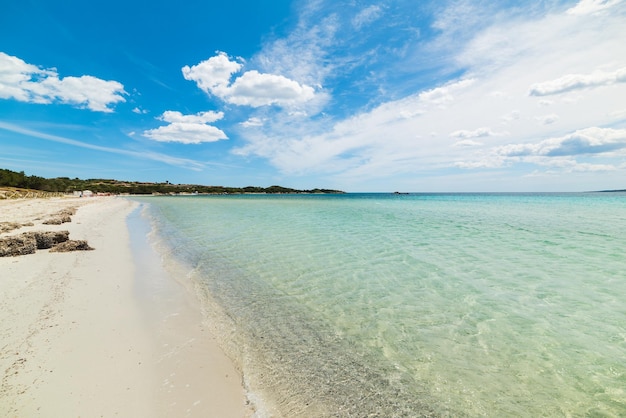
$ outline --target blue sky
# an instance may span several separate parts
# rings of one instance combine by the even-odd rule
[[[47,177],[61,176],[234,186],[330,187],[350,191],[571,191],[626,188],[626,0],[537,1],[419,1],[253,0],[167,2],[163,1],[62,1],[25,0],[3,3],[0,15],[0,167]]]

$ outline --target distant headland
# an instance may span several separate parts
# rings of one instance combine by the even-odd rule
[[[269,187],[246,186],[242,188],[238,187],[216,186],[189,184],[174,184],[167,181],[162,183],[127,181],[108,179],[89,179],[85,180],[77,178],[71,179],[67,177],[47,178],[36,176],[27,176],[23,171],[17,172],[5,169],[0,169],[0,188],[6,188],[16,194],[35,194],[39,191],[43,194],[70,193],[79,193],[85,191],[92,193],[117,194],[149,194],[166,195],[189,194],[344,194],[344,191],[319,188],[308,190],[301,190],[274,185]]]

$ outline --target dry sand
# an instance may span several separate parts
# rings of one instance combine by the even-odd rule
[[[0,222],[35,223],[16,230],[0,234],[0,238],[29,231],[69,230],[72,240],[86,240],[96,250],[61,253],[39,250],[35,254],[0,258],[0,417],[243,417],[252,414],[246,404],[241,376],[204,328],[197,300],[166,274],[149,248],[143,251],[143,268],[133,257],[126,219],[136,205],[128,199],[110,197],[98,198],[28,199],[0,202]],[[52,214],[69,206],[79,207],[71,222],[58,225],[41,225]]]

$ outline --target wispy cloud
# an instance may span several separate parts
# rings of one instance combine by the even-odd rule
[[[624,6],[612,4],[612,14],[603,16],[600,21],[593,13],[570,15],[563,6],[533,5],[504,9],[463,1],[436,8],[441,13],[433,18],[433,26],[438,32],[411,50],[415,57],[427,57],[439,46],[440,60],[453,64],[457,74],[429,87],[418,88],[398,99],[391,99],[382,91],[373,103],[372,94],[360,110],[343,119],[290,120],[286,115],[265,119],[263,124],[248,123],[242,137],[247,143],[233,151],[240,155],[262,156],[286,173],[323,173],[343,178],[364,179],[400,173],[414,174],[442,173],[453,168],[491,169],[513,166],[521,162],[532,165],[558,167],[547,163],[550,159],[561,162],[567,157],[567,170],[619,166],[619,162],[576,161],[576,157],[595,158],[623,158],[607,151],[622,151],[621,141],[612,140],[599,145],[583,136],[609,134],[602,127],[615,121],[623,106],[614,98],[626,93],[626,83],[622,82],[626,59],[622,53],[623,26]],[[346,70],[345,60],[332,60],[333,49],[319,39],[340,38],[339,25],[324,36],[311,36],[312,24],[307,28],[298,26],[299,41],[311,39],[319,61],[313,72],[333,77],[318,67]],[[530,144],[544,150],[557,141],[550,152],[529,154],[523,158],[493,150],[515,149],[516,144]],[[274,42],[268,51],[276,51],[276,45],[288,46],[296,45],[291,34],[285,42]],[[564,101],[558,94],[575,90],[581,95]],[[296,55],[295,50],[283,49],[280,54],[264,56],[268,58]],[[329,105],[339,105],[342,92],[336,91]],[[336,23],[346,18],[331,8]],[[492,20],[479,19],[486,14],[495,15]],[[574,81],[562,74],[577,74]],[[367,80],[374,89],[377,79]],[[423,67],[415,66],[416,78]],[[414,62],[407,55],[403,62]],[[550,114],[544,111],[549,104]]]
[[[382,8],[378,5],[372,5],[367,7],[360,11],[357,15],[353,17],[351,22],[354,27],[359,30],[363,27],[371,24],[377,20],[382,16],[383,12]]]
[[[549,125],[555,123],[559,120],[559,116],[553,113],[552,114],[544,115],[535,117],[535,119],[539,121],[545,125]]]
[[[535,96],[543,96],[559,94],[576,90],[611,85],[617,83],[626,83],[626,67],[612,72],[604,72],[600,71],[590,74],[569,74],[554,80],[534,84],[530,89],[529,94]]]
[[[465,139],[486,137],[495,136],[498,135],[489,128],[487,127],[482,127],[474,130],[458,130],[451,133],[449,137]]]
[[[623,0],[582,0],[573,7],[567,10],[567,13],[573,15],[586,15],[601,12],[610,8],[620,3]]]
[[[64,144],[77,147],[140,159],[157,161],[171,165],[195,170],[199,170],[203,168],[204,164],[190,159],[174,157],[168,155],[157,153],[150,151],[136,151],[107,147],[100,146],[68,138],[61,136],[53,135],[25,128],[9,123],[0,121],[0,129],[31,137]]]

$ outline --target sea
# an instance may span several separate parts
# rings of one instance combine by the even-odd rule
[[[136,198],[153,231],[153,242],[167,263],[178,265],[178,277],[198,293],[207,326],[242,373],[248,397],[259,417],[626,417],[626,193],[463,194],[351,194],[162,196]]]

